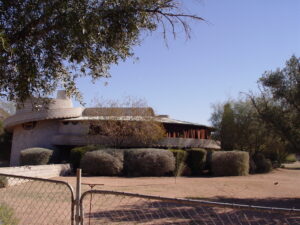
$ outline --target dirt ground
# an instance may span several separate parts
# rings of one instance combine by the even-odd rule
[[[104,184],[95,186],[94,189],[119,191],[167,197],[202,199],[216,200],[217,201],[235,203],[256,205],[276,207],[289,207],[300,208],[300,162],[284,169],[277,169],[268,174],[261,174],[238,177],[195,177],[191,178],[185,177],[145,177],[133,178],[111,177],[82,177],[82,183],[89,184]],[[68,181],[75,188],[75,177],[58,177],[53,179]],[[83,185],[83,191],[91,189],[88,185]]]

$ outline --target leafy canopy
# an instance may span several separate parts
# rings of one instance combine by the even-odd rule
[[[95,116],[99,116],[98,120],[91,121],[89,133],[91,136],[96,135],[101,141],[104,137],[106,146],[117,148],[122,147],[132,147],[151,146],[157,143],[162,138],[165,136],[165,130],[162,124],[156,121],[153,109],[149,107],[144,100],[127,97],[123,101],[111,100],[95,99],[95,104],[96,108],[94,108],[95,112],[90,112],[86,115]]]
[[[186,18],[202,20],[202,18],[182,12],[179,0],[55,0],[16,0],[10,1],[0,0],[0,93],[10,100],[24,101],[28,96],[43,96],[51,94],[60,84],[66,89],[69,95],[75,95],[79,99],[80,95],[76,87],[76,78],[83,76],[88,76],[94,79],[110,76],[109,71],[110,66],[133,55],[132,47],[140,43],[140,36],[143,31],[154,31],[161,25],[164,35],[169,29],[175,36],[177,24],[181,24],[188,35],[189,29]]]
[[[285,68],[265,72],[259,80],[261,93],[256,96],[250,93],[246,99],[230,101],[223,104],[215,105],[213,109],[213,113],[211,119],[213,126],[217,128],[214,137],[222,142],[222,148],[227,149],[239,149],[253,153],[260,152],[276,153],[280,158],[276,159],[279,161],[289,152],[300,152],[300,58],[293,56],[286,62]]]
[[[262,120],[272,127],[272,128],[280,137],[288,142],[287,151],[300,152],[300,59],[293,55],[286,63],[285,67],[281,69],[277,69],[276,71],[269,71],[264,74],[259,81],[262,87],[261,96],[256,98],[252,96],[251,97],[252,102]]]

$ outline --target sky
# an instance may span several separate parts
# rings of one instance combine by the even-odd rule
[[[221,103],[229,99],[237,99],[241,94],[251,91],[257,91],[257,81],[264,72],[283,67],[285,63],[293,54],[300,57],[300,0],[182,0],[185,10],[204,18],[206,22],[189,22],[192,29],[191,39],[186,40],[185,35],[179,30],[178,35],[175,41],[170,34],[167,47],[163,38],[162,33],[158,31],[144,37],[140,46],[133,47],[135,55],[139,60],[129,59],[125,62],[118,65],[113,65],[110,71],[112,77],[108,79],[101,79],[94,84],[87,78],[81,78],[77,83],[87,105],[92,106],[94,98],[109,99],[117,99],[121,100],[128,96],[140,99],[145,99],[157,114],[166,114],[175,119],[210,125],[209,119],[212,112],[212,104]]]

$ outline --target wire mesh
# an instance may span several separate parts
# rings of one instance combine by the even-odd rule
[[[94,190],[83,193],[81,200],[82,217],[84,225],[105,224],[117,225],[130,224],[174,224],[178,225],[185,224],[194,225],[192,224],[217,225],[240,224],[255,225],[278,224],[282,225],[287,224],[300,224],[300,211],[293,209],[284,209],[261,207],[257,207],[244,205],[230,204],[196,200],[174,199],[134,194],[99,190]]]
[[[72,189],[66,182],[51,180],[10,175],[0,174],[0,224],[21,225],[34,225],[73,224],[73,200],[74,198]]]

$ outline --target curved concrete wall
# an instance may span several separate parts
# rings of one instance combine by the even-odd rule
[[[88,135],[89,131],[89,124],[88,122],[80,121],[60,121],[59,128],[59,134],[66,135]]]
[[[11,157],[10,166],[19,166],[20,164],[20,152],[26,148],[37,147],[51,148],[55,147],[51,144],[51,137],[58,133],[59,121],[57,120],[46,120],[44,121],[38,121],[34,129],[29,130],[25,130],[22,126],[23,125],[19,125],[14,128],[12,144]]]
[[[11,130],[14,126],[19,125],[23,123],[29,122],[36,121],[51,119],[58,119],[77,117],[81,116],[82,110],[82,108],[70,108],[72,109],[66,108],[68,109],[63,109],[59,110],[55,109],[45,111],[31,112],[24,113],[20,114],[17,114],[8,118],[4,121],[4,127],[9,130]]]
[[[22,104],[20,108],[17,108],[16,113],[16,114],[20,114],[28,112],[37,111],[42,111],[56,109],[60,109],[73,108],[73,105],[71,99],[51,99],[49,103],[50,104],[45,105],[41,102],[42,103],[36,102],[33,101],[35,100],[26,100],[23,105]],[[33,110],[34,106],[36,108]],[[34,105],[35,104],[37,105]]]

